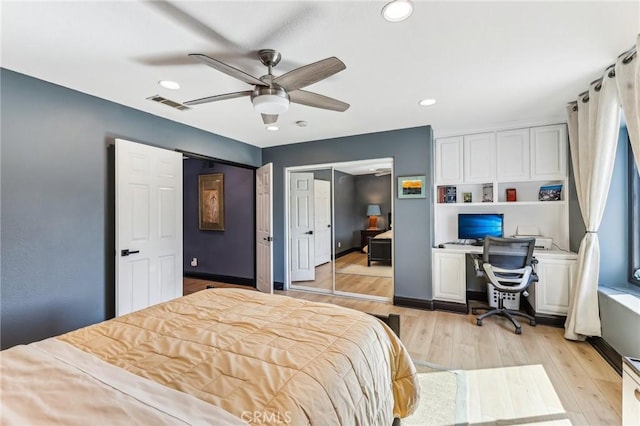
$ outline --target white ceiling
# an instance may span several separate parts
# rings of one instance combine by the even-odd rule
[[[15,2],[2,0],[2,67],[13,70],[181,123],[261,147],[428,125],[439,135],[566,121],[564,107],[622,53],[632,46],[640,29],[640,2],[591,1],[587,2],[491,2],[417,1],[413,15],[403,23],[386,23],[379,13],[385,1],[285,1],[205,1]],[[155,93],[179,102],[253,88],[187,57],[188,53],[205,53],[257,77],[267,72],[254,55],[261,48],[278,49],[284,58],[273,73],[278,76],[292,69],[334,55],[344,62],[348,69],[305,89],[351,103],[350,109],[342,113],[292,104],[290,110],[279,117],[279,132],[268,132],[247,97],[194,106],[190,111],[178,111],[145,99]],[[159,87],[156,82],[165,79],[178,81],[183,87],[176,92]],[[433,97],[439,102],[433,107],[419,107],[418,100]],[[308,127],[297,127],[297,120],[308,121]]]

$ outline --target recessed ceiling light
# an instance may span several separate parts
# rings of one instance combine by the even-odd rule
[[[408,18],[412,14],[413,10],[413,2],[410,0],[395,0],[388,3],[383,7],[382,12],[383,17],[388,21],[393,22],[399,22],[404,20]]]
[[[180,84],[174,81],[164,80],[162,80],[158,82],[158,83],[161,87],[172,90],[177,90],[181,88]]]
[[[424,106],[430,106],[436,104],[436,100],[434,99],[424,99],[419,101],[419,105]]]
[[[271,125],[266,127],[266,130],[273,131],[278,131],[279,129],[279,127],[274,125]]]

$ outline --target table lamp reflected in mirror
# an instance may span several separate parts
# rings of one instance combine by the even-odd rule
[[[377,222],[378,218],[381,214],[381,210],[379,205],[377,204],[370,204],[367,208],[367,213],[366,213],[369,218],[369,222],[368,229],[378,229]]]

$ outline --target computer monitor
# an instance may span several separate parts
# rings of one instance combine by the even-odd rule
[[[503,237],[504,227],[503,214],[458,214],[458,239],[465,240],[470,240],[483,241],[486,236],[499,237]]]

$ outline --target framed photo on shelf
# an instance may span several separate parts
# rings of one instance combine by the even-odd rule
[[[517,193],[515,188],[507,188],[506,191],[506,201],[509,202],[513,202],[517,201]]]
[[[398,177],[398,186],[397,188],[398,198],[426,198],[426,176],[407,176],[405,177]]]
[[[222,173],[213,174],[199,175],[198,180],[199,216],[199,230],[211,230],[224,231],[224,177]]]

